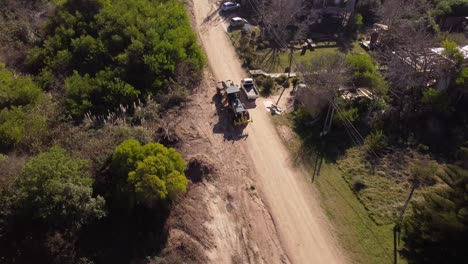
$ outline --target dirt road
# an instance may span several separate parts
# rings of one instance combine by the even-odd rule
[[[307,185],[303,171],[295,168],[291,164],[288,152],[276,132],[261,99],[258,99],[256,108],[250,110],[254,122],[246,130],[248,136],[245,141],[237,143],[248,153],[255,169],[253,179],[272,216],[283,248],[292,263],[346,263],[345,258],[332,234],[330,226],[323,211],[320,207],[319,202]],[[206,52],[211,68],[216,80],[232,79],[238,82],[247,75],[242,68],[237,55],[228,38],[223,23],[223,18],[219,16],[216,3],[209,0],[194,0],[194,12],[200,38]]]

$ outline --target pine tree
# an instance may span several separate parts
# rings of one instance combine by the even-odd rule
[[[404,225],[404,235],[405,247],[402,253],[408,259],[409,263],[465,263],[468,259],[468,251],[465,249],[468,244],[468,168],[465,157],[461,157],[460,162],[447,166],[446,175],[441,175],[441,179],[448,185],[424,196],[424,200],[413,204],[413,215],[407,219]]]

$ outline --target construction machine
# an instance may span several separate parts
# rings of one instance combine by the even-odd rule
[[[250,115],[244,104],[240,101],[240,88],[231,81],[228,80],[220,82],[222,85],[222,87],[217,87],[217,91],[220,96],[227,102],[229,111],[232,117],[232,121],[234,125],[238,126],[242,126],[246,125],[250,122],[252,122]]]

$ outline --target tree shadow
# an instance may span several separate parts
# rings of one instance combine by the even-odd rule
[[[168,231],[165,224],[169,214],[169,205],[162,203],[151,208],[139,205],[129,212],[116,211],[112,212],[105,218],[95,223],[82,228],[77,243],[80,253],[96,263],[133,263],[137,260],[143,260],[148,256],[154,256],[159,254],[166,244],[168,236]]]
[[[305,156],[311,156],[311,153],[314,153],[327,162],[335,162],[347,152],[345,151],[353,145],[344,127],[334,124],[332,126],[330,130],[324,135],[323,133],[324,115],[315,119],[308,115],[307,115],[294,118],[294,129],[301,139],[303,143],[299,152],[298,158],[305,159],[311,158]]]
[[[40,222],[29,219],[26,220],[20,217],[15,217],[8,220],[8,226],[3,225],[0,227],[4,229],[0,237],[0,263],[50,263],[48,251],[45,246],[45,242],[47,237],[47,228]]]
[[[103,218],[92,222],[82,227],[77,235],[76,242],[76,249],[79,256],[83,256],[94,263],[138,263],[143,260],[148,256],[157,256],[165,246],[168,238],[167,220],[169,216],[171,205],[170,201],[161,201],[148,204],[142,204],[136,203],[131,191],[125,187],[126,179],[119,179],[111,172],[110,167],[111,159],[109,159],[103,167],[95,180],[93,188],[95,195],[99,195],[105,198],[108,214]]]

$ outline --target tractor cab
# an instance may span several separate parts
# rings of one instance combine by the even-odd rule
[[[226,94],[229,107],[233,113],[233,119],[234,125],[245,125],[251,121],[249,112],[245,107],[245,105],[241,102],[240,97],[240,88],[236,86],[232,82],[230,83],[223,81],[222,84]]]

